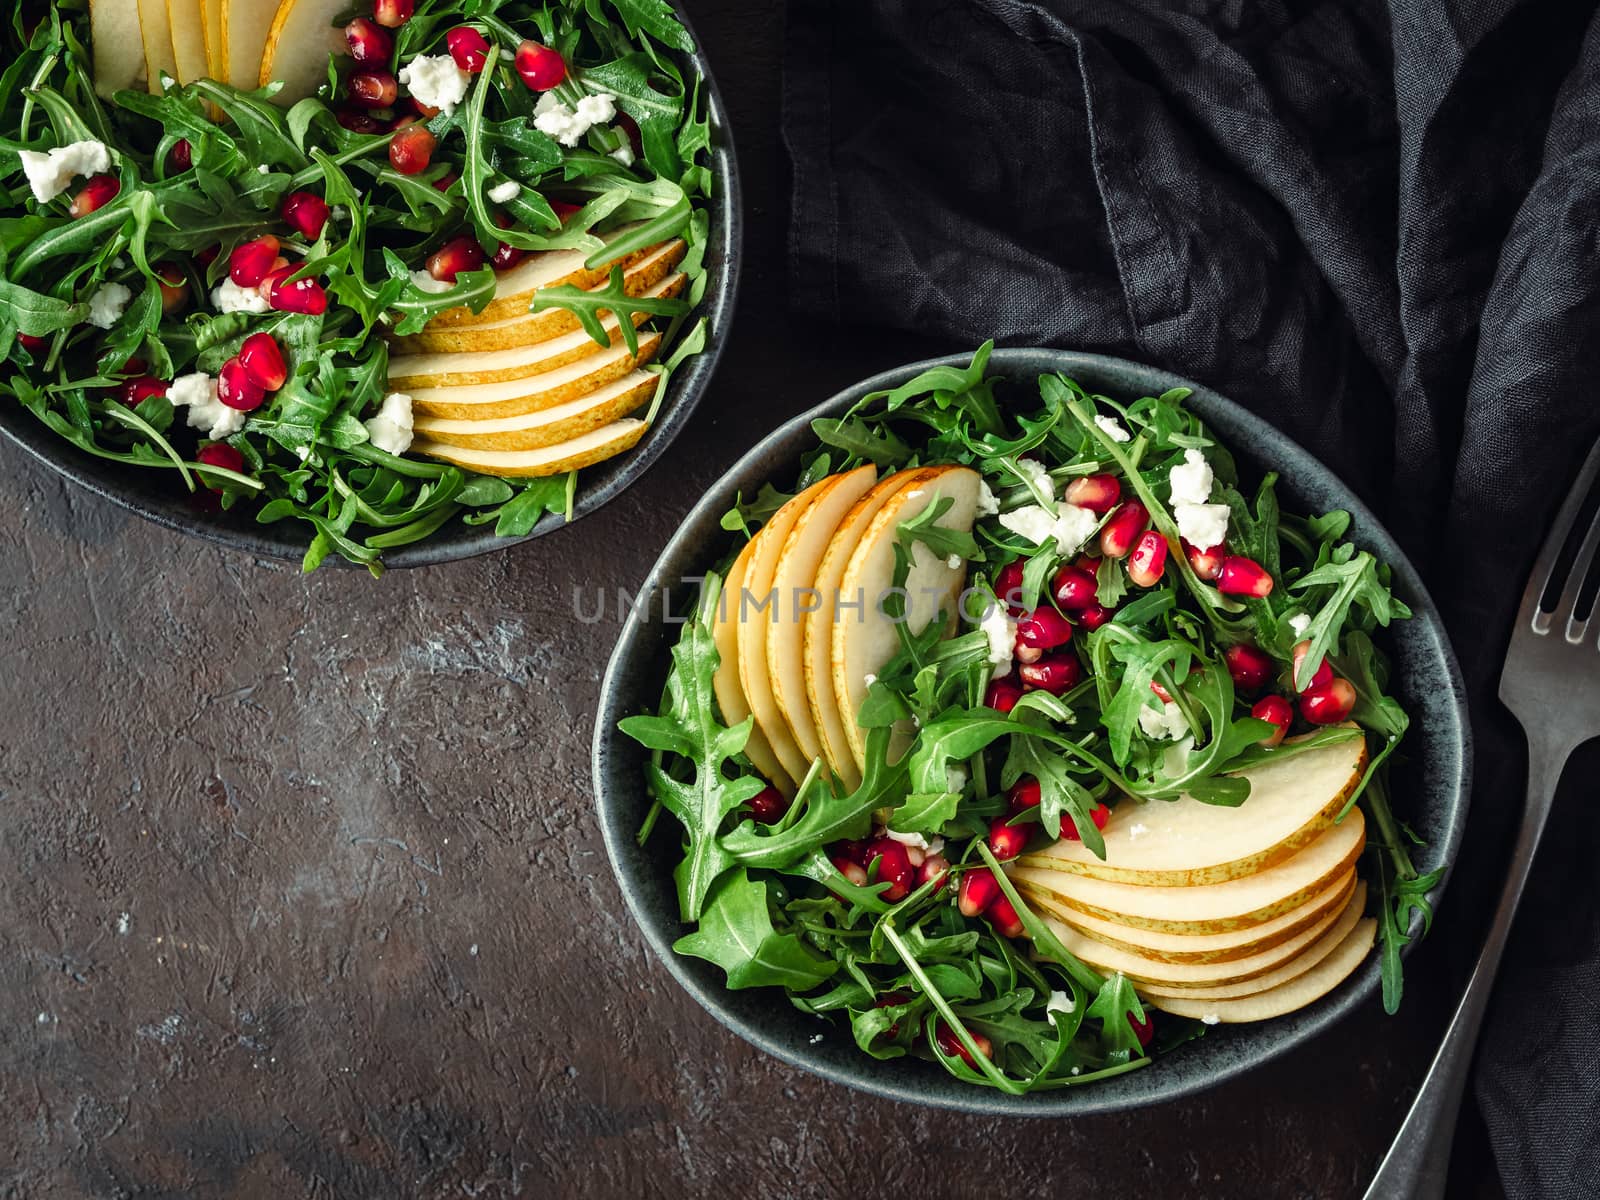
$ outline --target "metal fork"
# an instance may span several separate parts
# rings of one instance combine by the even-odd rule
[[[1526,804],[1505,884],[1484,946],[1440,1048],[1405,1121],[1365,1195],[1366,1200],[1436,1200],[1444,1196],[1453,1139],[1474,1049],[1495,978],[1566,761],[1579,746],[1600,734],[1600,656],[1595,645],[1600,613],[1579,615],[1579,597],[1600,545],[1600,511],[1595,516],[1565,577],[1556,576],[1559,560],[1600,471],[1599,443],[1590,454],[1543,547],[1524,594],[1501,677],[1499,697],[1523,726],[1529,749],[1529,778]],[[1559,587],[1559,601],[1546,609],[1543,598]]]

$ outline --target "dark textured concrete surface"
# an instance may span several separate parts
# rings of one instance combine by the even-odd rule
[[[580,526],[506,554],[379,580],[329,569],[308,578],[166,533],[70,489],[11,449],[0,456],[0,1017],[0,1197],[255,1197],[852,1196],[1355,1197],[1402,1115],[1441,1025],[1452,972],[1435,945],[1414,958],[1405,1012],[1390,1021],[1374,1008],[1281,1063],[1197,1099],[1125,1117],[1006,1124],[896,1106],[830,1087],[759,1055],[717,1027],[671,984],[622,909],[592,815],[587,766],[592,706],[617,619],[577,620],[572,592],[634,588],[693,497],[764,430],[865,372],[952,347],[807,326],[784,315],[785,167],[777,137],[779,5],[702,0],[693,7],[734,113],[750,198],[748,258],[736,335],[717,381],[680,445],[624,498]],[[1468,1116],[1455,1195],[1496,1196],[1474,1117]]]

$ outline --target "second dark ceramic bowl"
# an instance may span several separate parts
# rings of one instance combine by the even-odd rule
[[[895,387],[936,362],[910,364],[862,382],[773,432],[732,467],[695,507],[653,567],[618,643],[603,684],[595,734],[593,772],[603,832],[621,890],[654,949],[677,980],[724,1026],[779,1058],[836,1082],[892,1098],[975,1113],[1048,1116],[1114,1111],[1169,1100],[1202,1090],[1287,1052],[1373,999],[1380,980],[1376,953],[1336,991],[1297,1013],[1256,1025],[1220,1027],[1143,1069],[1074,1089],[1017,1097],[960,1083],[936,1064],[908,1057],[881,1063],[859,1052],[846,1027],[836,1027],[794,1010],[776,989],[730,991],[714,964],[674,954],[671,944],[687,930],[679,920],[672,876],[679,840],[663,827],[641,848],[635,837],[650,804],[642,775],[646,752],[615,729],[622,717],[656,710],[678,626],[665,618],[692,605],[693,582],[731,546],[718,520],[741,492],[750,497],[767,479],[786,487],[794,480],[802,453],[815,444],[811,419],[838,415],[868,392]],[[1469,727],[1461,676],[1437,612],[1412,564],[1368,509],[1314,456],[1252,414],[1205,388],[1154,368],[1096,355],[1046,350],[995,351],[988,370],[1035,400],[1034,380],[1042,373],[1062,371],[1090,391],[1130,399],[1184,386],[1194,390],[1190,403],[1233,453],[1245,473],[1279,470],[1284,507],[1307,512],[1343,508],[1354,516],[1350,537],[1393,567],[1395,591],[1413,608],[1413,619],[1393,625],[1386,640],[1395,666],[1393,691],[1414,718],[1393,788],[1402,815],[1427,843],[1414,857],[1423,873],[1451,863],[1464,826],[1469,792]]]
[[[681,56],[685,66],[701,75],[712,136],[712,158],[718,189],[711,202],[711,242],[705,255],[709,281],[704,298],[691,318],[707,318],[707,350],[685,362],[669,379],[668,393],[654,422],[633,450],[580,472],[572,522],[606,505],[646,472],[684,428],[713,376],[732,325],[742,240],[740,177],[726,110],[703,51]],[[170,472],[111,463],[86,453],[64,440],[18,404],[0,404],[0,436],[84,489],[162,526],[259,557],[300,562],[311,539],[310,527],[296,520],[261,526],[244,507],[217,513],[199,511]],[[499,537],[491,527],[471,527],[454,518],[423,541],[384,552],[383,563],[388,568],[429,566],[499,550],[558,530],[570,523],[560,514],[546,514],[524,538]],[[699,45],[680,0],[671,0],[678,17]],[[329,565],[351,566],[336,555],[329,558]]]

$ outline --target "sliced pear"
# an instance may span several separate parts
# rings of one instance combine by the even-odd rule
[[[166,16],[176,64],[175,76],[180,82],[186,84],[209,74],[201,0],[165,0]]]
[[[419,439],[411,447],[412,452],[445,461],[485,474],[509,477],[533,477],[553,475],[590,466],[622,453],[636,445],[648,427],[644,420],[624,419],[555,446],[531,450],[484,450],[447,446]]]
[[[1060,870],[1015,867],[1011,875],[1019,886],[1064,902],[1079,910],[1119,924],[1173,933],[1219,933],[1257,926],[1297,908],[1351,870],[1365,843],[1364,817],[1358,807],[1299,853],[1256,874],[1216,884],[1182,887],[1133,885]]]
[[[840,583],[830,656],[831,678],[853,760],[864,767],[864,740],[856,718],[869,686],[865,676],[878,672],[900,648],[895,622],[881,608],[891,591],[895,573],[895,550],[899,526],[948,496],[953,502],[938,522],[942,527],[970,531],[975,521],[980,475],[967,467],[933,467],[934,476],[927,482],[897,491],[873,517],[850,556]],[[951,565],[919,543],[915,545],[907,581],[904,619],[911,633],[920,633],[941,613],[952,630],[958,620],[957,601],[966,577],[966,563]]]
[[[447,387],[486,384],[522,379],[543,373],[599,352],[603,349],[587,332],[581,329],[532,345],[489,351],[403,355],[389,359],[388,376],[390,386],[404,390],[419,387]],[[674,274],[647,291],[648,296],[672,297],[681,292],[687,280],[683,274]],[[620,322],[614,314],[607,314],[601,323],[613,346],[621,345]],[[643,322],[649,314],[630,314],[635,325]]]
[[[108,100],[115,92],[144,86],[147,76],[139,0],[91,0],[90,13],[95,91]]]
[[[812,764],[795,740],[776,702],[767,663],[766,642],[781,606],[793,603],[793,597],[779,596],[774,587],[776,568],[787,538],[801,516],[832,487],[834,476],[821,480],[784,504],[754,537],[736,621],[738,667],[743,691],[757,722],[785,771],[795,780],[803,779]]]
[[[744,546],[728,570],[713,618],[713,640],[719,655],[719,663],[713,678],[713,688],[725,725],[736,725],[753,716],[740,679],[738,664],[738,627],[742,613],[742,600],[754,544],[753,539]],[[795,784],[780,763],[759,726],[753,723],[744,753],[761,774],[785,796],[793,796]]]
[[[1055,901],[1050,911],[1063,922],[1098,941],[1133,954],[1169,963],[1221,962],[1243,958],[1274,946],[1298,933],[1330,913],[1342,909],[1357,885],[1356,873],[1352,870],[1293,910],[1254,927],[1211,934],[1177,934],[1141,929],[1108,921]]]
[[[1354,888],[1344,904],[1333,914],[1334,918],[1314,941],[1299,953],[1270,971],[1239,980],[1202,986],[1174,987],[1163,984],[1138,984],[1138,990],[1143,994],[1181,999],[1234,999],[1275,988],[1308,971],[1333,952],[1355,927],[1365,911],[1367,892],[1365,883],[1361,882]]]
[[[223,44],[228,84],[244,90],[253,90],[259,86],[259,78],[269,32],[277,15],[280,0],[223,0],[222,9]]]
[[[478,314],[464,306],[443,311],[429,322],[429,328],[487,323],[527,314],[535,291],[565,284],[589,290],[606,282],[613,266],[622,266],[625,274],[630,265],[663,249],[658,245],[641,249],[603,267],[590,268],[583,265],[591,252],[583,250],[564,250],[535,253],[521,263],[497,275],[495,297]],[[627,225],[601,235],[601,240],[609,242],[637,227]]]
[[[1151,996],[1150,1006],[1176,1015],[1204,1020],[1214,1018],[1221,1023],[1244,1023],[1266,1020],[1298,1010],[1327,994],[1355,972],[1371,950],[1376,933],[1376,920],[1364,917],[1329,954],[1309,970],[1271,989],[1234,999],[1204,999]]]
[[[781,601],[765,640],[768,674],[777,706],[803,756],[810,761],[825,756],[818,728],[812,716],[806,692],[804,656],[804,623],[814,611],[821,611],[822,599],[814,585],[821,562],[844,517],[876,481],[876,466],[867,465],[825,481],[828,485],[796,521],[781,550],[774,573],[773,590]]]
[[[856,502],[840,523],[819,564],[814,586],[823,599],[820,609],[806,615],[803,631],[805,692],[826,762],[852,792],[861,783],[861,773],[851,750],[845,722],[834,692],[831,665],[832,633],[835,622],[834,604],[849,558],[876,514],[898,490],[933,479],[933,469],[924,468],[900,471],[879,482]]]
[[[468,323],[431,323],[417,334],[391,338],[392,352],[410,354],[434,352],[447,353],[493,350],[534,344],[580,328],[577,317],[566,308],[549,308],[536,313],[525,312],[498,320]],[[685,246],[681,240],[674,240],[628,266],[624,272],[624,292],[630,296],[641,296],[665,278],[683,257]]]
[[[313,94],[328,78],[330,55],[347,55],[348,47],[342,27],[335,25],[335,19],[350,8],[347,0],[280,0],[266,36],[256,87],[280,80],[285,85],[275,97],[276,102],[287,105]]]
[[[466,420],[483,420],[522,416],[572,402],[624,377],[659,350],[660,334],[641,334],[639,356],[631,355],[620,341],[610,348],[553,370],[523,379],[487,384],[411,389],[414,411],[436,417]]]
[[[214,80],[224,80],[226,76],[226,60],[223,42],[222,21],[222,0],[201,0],[201,16],[207,59],[207,75]]]
[[[1251,874],[1300,850],[1330,826],[1362,778],[1367,760],[1365,740],[1358,736],[1344,742],[1321,747],[1241,773],[1251,784],[1249,799],[1240,807],[1207,804],[1185,795],[1173,801],[1123,802],[1117,805],[1104,830],[1106,855],[1103,861],[1079,841],[1062,840],[1037,853],[1024,856],[1020,862],[1142,885],[1180,886],[1215,883]]]
[[[162,90],[161,78],[163,74],[177,80],[178,72],[164,0],[138,0],[140,34],[144,53],[147,90],[152,94],[160,94]]]
[[[417,415],[414,426],[416,435],[436,444],[487,450],[532,450],[565,442],[634,412],[650,400],[660,379],[658,374],[638,370],[603,388],[565,404],[519,416],[480,420],[464,420]]]

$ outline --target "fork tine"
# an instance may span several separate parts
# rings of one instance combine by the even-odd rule
[[[1588,616],[1580,621],[1576,610],[1584,585],[1594,561],[1596,550],[1600,545],[1600,510],[1597,510],[1575,558],[1572,569],[1565,584],[1555,613],[1557,617],[1566,616],[1565,637],[1569,643],[1579,644],[1583,642],[1589,621]]]
[[[1552,526],[1529,577],[1518,618],[1519,625],[1532,625],[1541,633],[1548,629],[1550,622],[1540,620],[1541,598],[1548,589],[1556,563],[1581,510],[1600,473],[1600,441],[1596,441]]]

